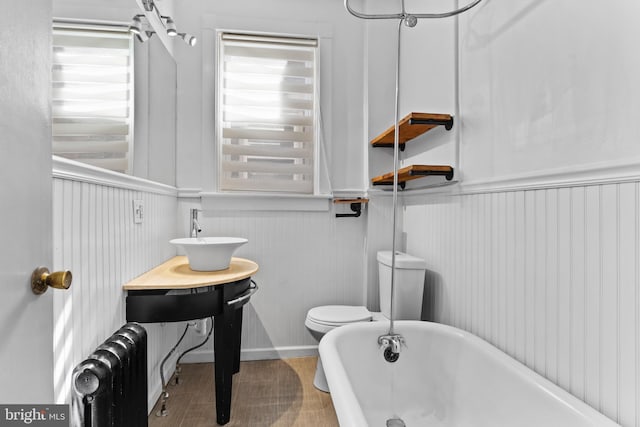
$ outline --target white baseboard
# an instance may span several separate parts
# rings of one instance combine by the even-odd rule
[[[158,382],[154,382],[153,384],[152,382],[152,387],[148,392],[148,415],[151,415],[151,413],[162,392],[160,383]]]
[[[282,359],[317,356],[318,354],[318,345],[312,345],[308,346],[297,346],[270,348],[241,349],[241,361],[265,360]],[[185,355],[182,360],[182,363],[209,363],[214,362],[214,354],[212,350],[196,350]]]

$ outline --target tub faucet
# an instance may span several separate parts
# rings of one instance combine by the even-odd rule
[[[198,233],[202,231],[198,221],[198,210],[196,209],[192,209],[190,210],[191,216],[190,214],[191,219],[190,228],[190,235],[193,239],[198,237]]]
[[[378,337],[378,343],[380,348],[384,350],[384,357],[386,361],[390,362],[394,362],[398,360],[401,348],[405,343],[404,339],[401,335],[397,334],[389,334]]]

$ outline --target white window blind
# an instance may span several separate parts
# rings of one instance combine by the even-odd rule
[[[52,94],[53,101],[52,114],[53,153],[57,155],[119,172],[130,173],[132,161],[133,109],[133,53],[132,38],[125,28],[119,29],[85,26],[54,25],[53,38]]]
[[[317,58],[317,40],[311,39],[220,33],[218,41],[219,53],[218,80],[218,110],[217,127],[220,144],[219,167],[219,190],[267,191],[313,194],[316,165]]]

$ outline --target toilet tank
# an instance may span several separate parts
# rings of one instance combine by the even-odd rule
[[[400,252],[396,252],[395,260],[396,264],[394,292],[394,320],[421,320],[426,262],[422,259]],[[379,270],[379,286],[380,308],[383,315],[389,319],[391,315],[391,293],[392,251],[379,251],[377,255]]]

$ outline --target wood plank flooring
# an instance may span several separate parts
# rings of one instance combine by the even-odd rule
[[[231,419],[227,426],[258,427],[266,426],[287,427],[338,427],[338,423],[329,394],[318,391],[312,384],[315,371],[316,357],[290,359],[241,362],[240,372],[234,375],[231,412]],[[156,404],[149,417],[149,427],[216,427],[213,364],[184,364],[180,376],[180,384],[167,386],[170,396],[167,407],[169,412],[167,417],[157,417],[156,413],[160,407],[160,401]]]

